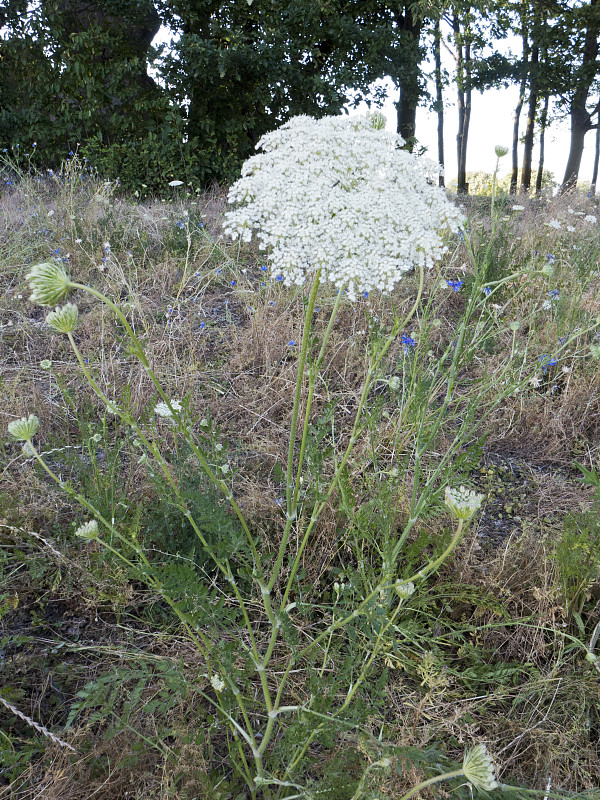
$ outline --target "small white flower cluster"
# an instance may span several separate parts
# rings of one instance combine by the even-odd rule
[[[466,520],[470,519],[481,506],[484,496],[462,486],[456,489],[447,486],[445,490],[445,503],[453,516],[457,519]]]
[[[264,136],[257,145],[263,152],[247,160],[242,169],[242,177],[230,188],[228,201],[237,206],[226,213],[225,233],[248,242],[256,230],[260,248],[268,251],[272,269],[282,275],[285,285],[300,285],[320,267],[323,278],[341,289],[345,287],[352,302],[359,293],[374,290],[390,292],[406,271],[422,266],[429,267],[446,251],[439,232],[445,228],[456,232],[465,218],[437,185],[437,166],[401,149],[403,141],[398,135],[382,130],[379,117],[326,117],[316,120],[307,116],[296,116],[275,131]]]
[[[222,693],[225,688],[225,682],[219,677],[218,673],[214,673],[210,679],[211,684],[214,690],[218,693]]]
[[[171,418],[173,415],[171,410],[168,405],[164,402],[160,402],[155,406],[154,411],[157,415],[163,418]],[[176,400],[171,400],[171,406],[174,411],[179,412],[183,409],[180,402]]]

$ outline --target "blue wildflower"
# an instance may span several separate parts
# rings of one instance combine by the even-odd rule
[[[177,223],[177,227],[181,229],[185,228],[185,223],[180,220],[178,220]]]
[[[463,281],[459,279],[460,280],[454,281],[446,280],[446,282],[449,288],[450,288],[455,292],[459,292],[463,284]]]
[[[268,268],[267,267],[266,265],[262,265],[260,268],[261,271],[266,272]]]
[[[492,292],[492,291],[491,287],[487,286],[483,287],[482,286],[482,290],[486,296],[489,296]]]
[[[290,347],[294,347],[297,344],[295,340],[289,340],[288,344],[289,344]]]
[[[284,281],[282,280],[284,279],[282,275],[279,275],[275,277],[278,282]]]
[[[539,356],[540,365],[544,374],[546,374],[548,367],[553,366],[557,364],[557,360],[551,356],[545,355]]]
[[[548,293],[550,297],[555,298],[559,296],[559,290],[557,289],[552,289],[554,290],[550,290]]]
[[[408,353],[410,350],[410,348],[415,348],[416,344],[415,340],[407,334],[403,334],[401,339],[401,343],[404,347],[403,348],[405,353]]]

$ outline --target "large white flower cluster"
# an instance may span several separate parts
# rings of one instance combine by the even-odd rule
[[[391,291],[404,272],[419,266],[429,267],[446,251],[439,233],[444,229],[457,230],[464,217],[438,186],[436,166],[405,151],[401,137],[381,129],[379,115],[371,117],[325,117],[319,120],[304,116],[296,116],[275,131],[264,136],[257,145],[263,152],[248,159],[242,167],[242,177],[230,188],[228,201],[236,206],[226,213],[225,232],[231,236],[249,242],[256,231],[261,249],[267,249],[272,269],[283,276],[286,285],[301,284],[320,267],[322,278],[347,289],[351,301],[358,293],[372,290]]]

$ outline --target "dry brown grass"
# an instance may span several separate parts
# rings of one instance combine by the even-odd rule
[[[64,338],[51,334],[23,284],[27,261],[48,259],[59,245],[75,278],[122,302],[158,376],[173,398],[189,397],[192,419],[212,418],[229,444],[235,493],[263,547],[276,547],[283,523],[279,502],[283,489],[274,467],[285,464],[298,348],[301,337],[302,295],[265,280],[260,253],[247,245],[240,250],[220,237],[225,194],[217,189],[195,200],[141,205],[113,197],[106,186],[72,192],[52,181],[4,193],[1,231],[0,426],[33,410],[40,419],[44,449],[76,449],[105,412],[85,381]],[[538,787],[592,788],[600,783],[600,757],[592,705],[600,702],[595,674],[583,665],[580,653],[563,654],[565,615],[550,554],[566,512],[590,507],[590,491],[577,482],[573,459],[597,464],[600,445],[600,386],[596,364],[585,355],[588,339],[576,336],[556,369],[504,400],[485,424],[484,468],[499,458],[519,471],[495,478],[475,472],[469,477],[484,490],[497,486],[486,511],[432,587],[465,586],[496,598],[515,624],[473,595],[434,602],[435,621],[422,615],[422,647],[409,652],[405,668],[390,670],[384,738],[391,743],[422,747],[445,740],[454,759],[467,744],[485,740],[512,781]],[[120,661],[100,655],[105,647],[128,649],[132,641],[146,652],[183,660],[191,685],[204,670],[198,655],[171,630],[154,640],[141,610],[156,601],[126,578],[98,568],[98,545],[82,545],[56,558],[28,529],[61,550],[75,514],[72,503],[22,457],[17,446],[5,441],[6,464],[0,475],[4,523],[1,546],[53,562],[56,586],[45,572],[41,579],[47,598],[64,600],[63,620],[78,614],[87,620],[81,654],[75,651],[73,690]],[[207,775],[212,769],[227,772],[225,740],[201,722],[207,712],[196,696],[191,707],[183,702],[171,711],[176,768],[150,747],[124,770],[116,765],[140,738],[126,730],[107,742],[83,721],[73,728],[71,742],[91,748],[76,759],[53,746],[29,765],[18,797],[47,800],[191,797],[212,800]],[[563,230],[576,213],[594,210],[584,198],[557,199],[543,208],[530,202],[506,240],[503,269],[556,254],[554,284],[539,276],[509,286],[498,299],[497,319],[522,322],[514,340],[536,360],[541,354],[554,352],[558,338],[588,315],[600,314],[600,283],[596,275],[582,287]],[[314,420],[334,398],[338,413],[337,448],[346,440],[341,427],[357,407],[373,327],[390,325],[394,310],[407,310],[415,296],[415,276],[408,276],[391,298],[367,298],[344,310],[337,320],[315,396]],[[135,416],[148,412],[157,397],[147,374],[128,353],[122,330],[105,308],[80,293],[77,344],[107,396],[127,400]],[[386,399],[386,414],[359,442],[348,472],[357,505],[367,501],[392,467],[411,452],[414,430],[407,418],[405,436],[398,428],[401,411]],[[447,660],[452,665],[478,646],[492,662],[520,663],[529,671],[526,683],[467,684],[439,661],[436,675],[423,678],[424,641],[438,642],[446,613],[450,622],[478,629]],[[434,303],[429,321],[418,315],[408,328],[416,340],[429,337],[424,357],[435,363],[452,340],[465,304],[465,293],[436,291],[442,275],[469,278],[465,248],[458,242],[441,269],[428,275],[424,299]],[[333,566],[348,564],[355,556],[343,533],[347,522],[333,496],[303,557],[306,583],[326,590]],[[499,375],[513,336],[505,328],[486,354],[478,353],[462,374],[475,388],[483,376]],[[156,500],[155,487],[128,448],[114,482],[130,485],[134,499],[147,507]],[[32,690],[28,699],[41,709],[46,676],[37,666],[14,675]],[[23,630],[31,631],[31,610],[36,604],[36,578],[29,576],[20,582]],[[414,477],[408,468],[393,498],[398,527],[405,519]],[[530,320],[531,307],[551,286],[560,286],[562,306]],[[392,798],[416,783],[421,773],[409,766],[401,778],[382,781],[381,791]],[[458,404],[455,418],[441,432],[429,457],[431,465],[449,449],[461,411]],[[433,541],[444,532],[444,520],[437,516],[417,524],[412,539],[424,528]],[[159,736],[153,722],[140,714],[130,724],[150,739]],[[314,321],[320,333],[333,298],[324,295]],[[388,373],[397,370],[405,355],[397,342],[389,354]],[[505,498],[524,493],[520,514],[504,512]],[[108,449],[125,433],[108,420]],[[502,513],[501,537],[492,538],[492,512]],[[600,252],[590,222],[586,253]],[[388,397],[384,376],[369,400]],[[188,219],[192,235],[189,249],[179,221]],[[134,625],[119,627],[124,610],[138,619]],[[365,470],[376,448],[379,474]],[[292,686],[299,698],[305,691],[302,674]],[[30,654],[32,665],[43,663],[42,648]],[[187,738],[198,723],[205,741]],[[167,426],[162,427],[168,453],[174,450]],[[14,636],[19,622],[11,618],[4,631]],[[561,219],[562,232],[544,225],[551,219]],[[471,223],[475,231],[485,228],[483,215]],[[52,360],[52,371],[40,368],[42,359]],[[295,531],[289,548],[297,548],[299,531]],[[428,398],[433,410],[441,396]],[[373,719],[373,736],[382,721]]]

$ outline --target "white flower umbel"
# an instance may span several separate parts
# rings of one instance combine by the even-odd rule
[[[171,410],[168,405],[164,402],[159,402],[155,407],[154,412],[159,416],[165,418],[171,418],[173,415]],[[174,411],[178,412],[182,410],[182,407],[179,401],[173,400],[171,402],[171,406]]]
[[[484,745],[481,744],[476,746],[466,753],[463,762],[463,774],[472,785],[476,788],[485,791],[490,791],[500,786],[495,779],[493,762]]]
[[[66,272],[60,265],[53,263],[41,263],[32,267],[26,276],[26,280],[33,291],[30,300],[43,306],[53,306],[57,304],[67,296],[73,283]]]
[[[30,415],[13,421],[8,424],[8,432],[16,439],[20,441],[30,441],[36,433],[39,427],[39,418],[33,414],[28,414]]]
[[[78,318],[78,309],[75,304],[69,303],[61,307],[58,307],[47,315],[46,322],[55,332],[66,333],[73,331],[76,326]]]
[[[263,152],[247,160],[242,169],[242,177],[230,188],[228,201],[236,207],[226,213],[225,232],[234,238],[250,241],[255,231],[261,248],[267,250],[273,272],[281,275],[286,285],[301,284],[320,267],[322,278],[347,291],[352,302],[358,293],[372,290],[391,291],[406,271],[422,266],[429,267],[446,251],[439,231],[446,229],[457,231],[464,217],[437,185],[437,167],[401,149],[403,141],[398,135],[382,130],[378,115],[372,118],[339,116],[316,120],[306,116],[296,116],[275,131],[264,136],[257,145]]]
[[[457,489],[454,489],[448,486],[445,490],[445,503],[451,513],[456,519],[463,520],[467,520],[471,518],[480,507],[483,500],[484,496],[462,486]]]

